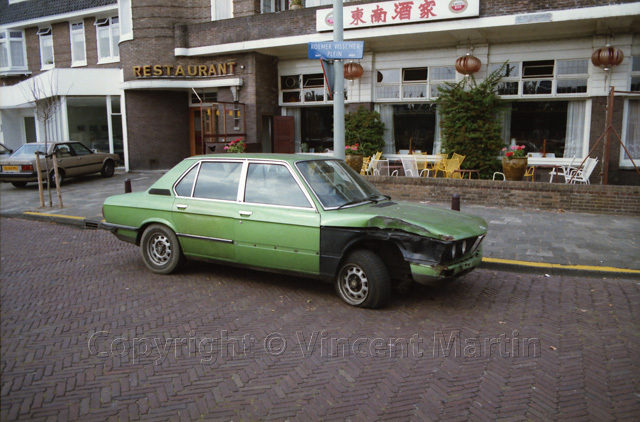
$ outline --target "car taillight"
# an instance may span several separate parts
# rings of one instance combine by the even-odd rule
[[[29,171],[33,171],[33,165],[23,165],[22,164],[21,169],[23,172]]]

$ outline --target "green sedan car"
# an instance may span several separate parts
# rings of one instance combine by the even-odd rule
[[[334,282],[339,296],[350,305],[373,308],[383,307],[388,301],[393,283],[413,281],[423,284],[454,278],[470,271],[479,265],[482,259],[481,242],[487,232],[487,224],[483,219],[458,212],[396,201],[382,194],[341,160],[309,155],[244,154],[221,154],[187,158],[168,172],[145,192],[123,194],[107,198],[103,207],[104,221],[100,224],[120,239],[140,246],[143,263],[154,273],[167,274],[175,271],[186,258],[208,260],[266,270],[299,274]]]

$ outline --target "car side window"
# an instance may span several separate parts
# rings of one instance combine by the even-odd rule
[[[73,156],[72,155],[71,151],[68,145],[58,145],[56,149],[56,157],[61,158]]]
[[[193,197],[202,198],[234,201],[237,199],[238,187],[242,170],[242,163],[222,162],[202,162],[195,186]]]
[[[90,150],[85,146],[81,144],[76,143],[72,143],[70,144],[69,144],[75,153],[75,155],[87,155],[92,154],[92,151]]]
[[[276,205],[310,208],[312,207],[298,184],[287,168],[283,165],[269,164],[250,164],[247,176],[245,195],[245,202],[250,203]]]
[[[199,166],[197,165],[193,167],[189,171],[180,181],[175,188],[175,192],[177,196],[187,197],[191,197],[193,186],[197,172]]]

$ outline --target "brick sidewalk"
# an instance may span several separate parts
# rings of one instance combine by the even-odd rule
[[[443,290],[416,289],[409,295],[395,294],[388,308],[378,311],[351,308],[341,302],[330,285],[309,280],[201,263],[190,263],[182,272],[171,276],[156,276],[145,270],[136,247],[121,242],[106,232],[80,230],[60,225],[5,218],[0,219],[1,370],[0,420],[262,420],[273,419],[312,420],[469,420],[587,420],[638,419],[640,387],[640,287],[637,281],[549,277],[478,270]]]

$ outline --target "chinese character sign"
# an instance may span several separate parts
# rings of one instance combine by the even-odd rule
[[[418,23],[446,19],[465,18],[479,16],[479,0],[400,0],[377,3],[361,4],[353,6],[344,6],[343,11],[344,29],[354,29],[365,27],[410,23]],[[328,31],[333,29],[333,9],[322,9],[316,11],[317,31]]]

